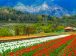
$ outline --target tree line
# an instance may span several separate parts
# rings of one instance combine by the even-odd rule
[[[4,35],[2,36],[7,35],[23,35],[28,34],[26,35],[30,34],[33,34],[43,32],[47,33],[52,32],[59,32],[63,31],[65,27],[69,26],[74,27],[76,27],[76,15],[66,16],[58,17],[47,15],[41,15],[35,14],[31,14],[24,12],[26,13],[23,13],[19,11],[17,11],[11,8],[0,8],[0,23],[25,23],[25,25],[20,25],[12,26],[12,29],[11,27],[10,29],[11,26],[7,27],[9,26],[0,28],[0,33],[1,31],[0,35]]]

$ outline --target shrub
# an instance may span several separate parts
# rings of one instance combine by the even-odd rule
[[[52,31],[51,27],[49,26],[42,26],[42,31],[46,33],[48,33]]]
[[[9,28],[3,27],[4,28],[0,28],[0,36],[12,36],[13,34]]]
[[[15,26],[14,27],[15,35],[24,35],[25,33],[26,26],[24,25],[17,25]]]
[[[25,32],[26,30],[26,33],[27,35],[36,33],[37,30],[36,29],[34,26],[27,26]]]

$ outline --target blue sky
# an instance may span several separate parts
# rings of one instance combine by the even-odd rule
[[[17,2],[21,2],[25,4],[25,5],[29,5],[36,4],[37,5],[38,4],[42,4],[44,1],[49,4],[49,5],[53,3],[54,4],[56,4],[63,7],[64,8],[70,10],[76,10],[76,0],[0,0],[0,6],[13,6],[17,4]]]
[[[76,9],[76,0],[62,0],[60,1],[61,0],[54,2],[65,8],[71,10]]]

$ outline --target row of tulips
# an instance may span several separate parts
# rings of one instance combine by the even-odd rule
[[[57,43],[55,42],[59,41],[59,39],[55,39],[57,40],[53,40],[49,41],[39,44],[26,48],[22,49],[23,50],[18,50],[16,53],[12,52],[11,51],[10,55],[14,55],[13,54],[17,56],[19,55],[23,55],[21,54],[30,52],[32,51],[33,53],[33,50],[38,50],[44,47],[47,47],[51,44]],[[62,39],[61,37],[60,39]],[[53,42],[54,42],[55,43],[53,43]],[[27,54],[27,55],[28,55],[29,54]]]
[[[61,46],[63,46],[63,49],[67,45],[63,46],[65,44],[68,43],[68,41],[70,41],[74,36],[69,36],[61,40],[58,41],[57,43],[49,47],[43,48],[42,50],[38,51],[33,56],[42,56],[44,54],[48,56],[50,55],[50,56],[56,56],[58,51],[59,52],[61,50],[60,48],[61,48]],[[44,49],[45,51],[43,51]],[[60,50],[59,49],[60,49]]]
[[[52,53],[56,48],[60,47],[62,44],[65,44],[67,41],[71,40],[72,38],[74,38],[74,35],[68,36],[64,38],[61,38],[61,39],[56,39],[56,40],[48,41],[48,42],[36,45],[28,48],[25,48],[14,53],[14,52],[12,52],[10,53],[10,56],[14,55],[13,56],[16,55],[16,56],[22,55],[24,52],[26,56],[28,55],[28,56],[32,55],[32,56],[42,56],[43,54],[48,54],[49,53],[49,50],[52,50]],[[59,44],[59,43],[61,43]],[[35,50],[36,50],[36,51]],[[35,51],[35,52],[34,51]],[[34,53],[33,53],[34,52]],[[32,53],[32,54],[31,54]],[[29,54],[30,54],[30,55]]]
[[[76,36],[75,39],[67,46],[57,55],[61,56],[76,56]]]
[[[0,43],[0,52],[1,54],[5,54],[5,50],[6,52],[8,49],[8,53],[10,48],[11,53],[12,51],[13,50],[17,48],[19,49],[19,48],[24,46],[24,48],[26,48],[30,46],[34,46],[33,45],[45,42],[51,40],[63,37],[67,36],[69,35],[61,35],[59,36],[54,36],[42,38],[33,39],[27,40],[22,40],[18,41],[8,42]]]

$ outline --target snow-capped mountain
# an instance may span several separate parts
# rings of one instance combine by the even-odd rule
[[[63,14],[67,15],[72,14],[76,14],[76,0],[0,0],[0,7],[14,7],[14,9],[19,10],[23,12],[26,12],[24,11],[31,13],[33,13],[38,14],[36,13],[40,14],[44,14],[57,15],[63,15]],[[51,10],[51,8],[52,8],[52,9]],[[58,9],[55,9],[56,8]],[[53,13],[52,14],[52,12],[53,12]]]
[[[20,3],[16,3],[18,4],[13,8],[20,11],[26,11],[32,13],[36,12],[34,13],[41,11],[41,10],[45,10],[49,9],[48,5],[45,3],[41,5],[37,6],[32,5],[30,6],[26,6],[23,4],[19,2]]]
[[[56,4],[49,6],[45,1],[43,4],[35,6],[36,5],[27,6],[20,2],[18,2],[17,5],[14,6],[14,9],[17,10],[24,12],[26,12],[36,14],[43,14],[55,16],[59,16],[57,17],[64,15],[70,15],[68,11],[65,9],[64,9],[61,7],[57,5],[54,5]]]

